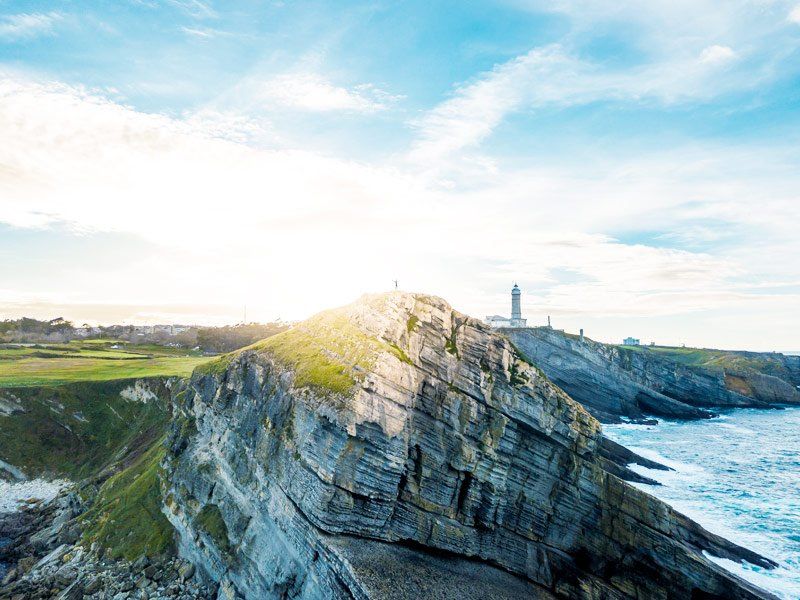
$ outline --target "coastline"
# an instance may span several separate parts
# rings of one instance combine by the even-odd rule
[[[786,600],[796,600],[800,595],[800,541],[795,534],[800,528],[800,480],[800,450],[792,434],[800,420],[800,407],[789,405],[778,411],[747,408],[721,410],[718,418],[700,421],[662,421],[657,425],[640,425],[630,424],[604,425],[604,432],[608,437],[645,457],[669,466],[674,471],[656,471],[632,464],[629,469],[659,482],[661,486],[633,483],[636,487],[666,502],[710,531],[751,548],[781,563],[777,569],[768,571],[755,566],[709,556],[716,564]]]

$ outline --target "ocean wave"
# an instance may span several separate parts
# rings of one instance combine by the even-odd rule
[[[704,474],[705,470],[699,465],[679,461],[669,458],[650,448],[637,446],[627,446],[630,450],[638,454],[644,458],[654,461],[671,468],[674,472],[652,470],[641,466],[640,468],[645,469],[650,473],[661,473],[673,475],[695,475]],[[635,467],[639,467],[639,465],[630,465],[631,468]]]
[[[716,558],[714,562],[756,585],[786,600],[800,600],[800,504],[796,501],[800,496],[800,441],[797,436],[800,426],[800,406],[780,411],[767,411],[755,409],[728,409],[717,419],[676,423],[644,429],[614,426],[606,435],[641,455],[675,469],[671,472],[648,470],[632,464],[631,469],[662,484],[658,486],[634,485],[668,503],[677,511],[696,521],[707,530],[779,562],[781,566],[771,570]]]
[[[780,566],[774,569],[769,570],[747,563],[741,563],[728,559],[717,557],[705,551],[703,553],[708,559],[734,574],[751,583],[771,592],[783,600],[797,600],[800,596],[800,574],[793,570]]]
[[[755,435],[757,432],[749,428],[729,423],[719,423],[719,427],[724,428],[730,431],[733,431],[747,435]]]

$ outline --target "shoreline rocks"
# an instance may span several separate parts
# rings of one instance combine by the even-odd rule
[[[82,503],[74,492],[68,492],[48,503],[29,507],[18,512],[0,514],[0,528],[11,542],[0,548],[0,561],[6,562],[9,568],[0,582],[0,600],[34,600],[43,599],[76,600],[84,599],[101,600],[149,599],[154,600],[216,598],[216,587],[193,580],[194,566],[179,558],[148,559],[143,557],[134,562],[103,559],[102,550],[96,547],[87,549],[78,543],[75,518],[82,513]]]

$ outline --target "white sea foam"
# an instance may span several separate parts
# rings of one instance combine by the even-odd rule
[[[714,556],[704,551],[703,553],[708,559],[734,574],[758,586],[769,590],[783,600],[797,600],[800,596],[800,583],[792,579],[796,574],[780,566],[775,569],[768,571],[760,567]]]
[[[778,411],[747,409],[726,410],[718,419],[663,424],[656,427],[640,428],[613,426],[604,429],[611,438],[641,455],[677,470],[670,472],[651,470],[634,465],[629,468],[662,484],[658,486],[634,484],[640,489],[667,502],[675,509],[696,521],[708,530],[780,563],[776,569],[766,569],[748,563],[712,558],[718,565],[785,600],[800,600],[800,539],[796,536],[800,528],[800,452],[800,407]]]
[[[661,473],[667,476],[673,475],[676,473],[683,476],[688,475],[695,475],[705,473],[704,469],[698,465],[677,461],[666,457],[654,450],[650,448],[634,446],[629,446],[630,450],[644,458],[657,462],[672,469],[673,472],[648,469],[646,469],[648,473]],[[631,468],[635,467],[645,469],[637,465],[630,465]]]
[[[13,512],[19,510],[20,506],[30,501],[48,501],[52,499],[65,487],[70,483],[65,480],[55,480],[51,481],[40,479],[36,479],[27,481],[10,483],[0,480],[0,512]]]
[[[751,429],[730,424],[723,423],[719,426],[728,430],[737,432],[738,433],[746,435],[756,435],[757,432]]]

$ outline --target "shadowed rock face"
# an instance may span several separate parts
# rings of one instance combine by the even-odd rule
[[[552,328],[506,329],[504,332],[525,357],[541,368],[550,379],[583,405],[597,418],[604,422],[618,422],[621,416],[636,419],[649,415],[683,419],[709,418],[714,415],[705,408],[722,407],[749,407],[766,408],[776,404],[800,403],[800,361],[795,357],[776,354],[731,353],[739,358],[764,360],[765,355],[777,366],[776,373],[760,373],[750,369],[730,369],[683,365],[650,351],[637,351],[599,343],[588,339],[582,341]]]
[[[178,531],[180,552],[221,585],[221,596],[253,598],[487,598],[771,598],[705,559],[702,552],[772,567],[770,561],[711,534],[656,499],[632,487],[605,469],[626,452],[604,443],[598,422],[516,353],[509,341],[433,297],[395,293],[365,297],[353,305],[320,315],[276,337],[194,377],[186,395],[179,400],[166,463],[165,512]]]

